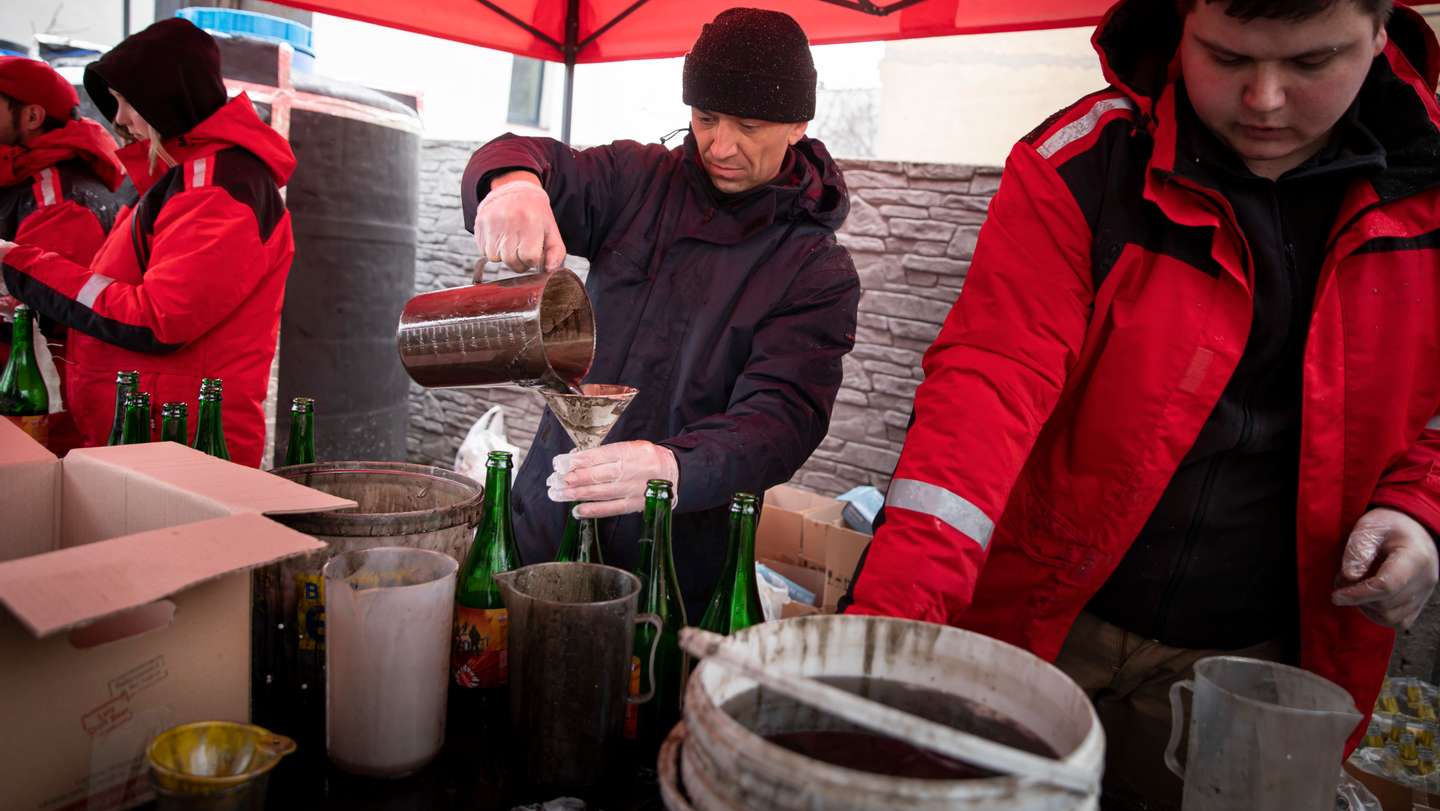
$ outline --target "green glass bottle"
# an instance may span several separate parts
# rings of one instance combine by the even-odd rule
[[[292,399],[290,431],[284,465],[313,464],[316,460],[314,422],[314,399],[307,397],[297,397]]]
[[[148,443],[153,440],[151,405],[151,394],[141,391],[133,393],[126,398],[125,415],[120,444],[125,445]]]
[[[757,519],[757,499],[753,494],[736,493],[731,506],[727,554],[721,574],[700,625],[703,630],[726,635],[764,621],[755,568],[755,535]]]
[[[121,434],[123,429],[125,400],[127,395],[138,391],[139,377],[139,371],[118,371],[116,378],[116,393],[114,413],[111,430],[106,444],[112,446],[120,444]]]
[[[161,415],[161,441],[175,442],[182,445],[189,445],[188,420],[188,403],[176,401],[162,404]]]
[[[655,750],[679,720],[686,671],[686,656],[679,646],[679,633],[688,623],[672,555],[671,534],[672,483],[655,478],[647,483],[641,535],[639,541],[639,564],[635,572],[642,582],[637,611],[641,613],[653,613],[661,619],[660,639],[655,649],[654,698],[643,704],[631,704],[626,726],[627,736],[637,739],[647,751]],[[652,689],[650,676],[643,663],[648,656],[656,631],[648,624],[641,624],[635,631],[631,662],[631,694],[640,695]]]
[[[566,514],[560,547],[555,562],[576,562],[600,564],[604,563],[599,537],[597,519],[591,518],[576,519],[573,510],[578,507],[579,501],[566,504]]]
[[[228,461],[230,457],[224,435],[222,413],[222,381],[217,378],[203,378],[201,384],[199,398],[199,412],[197,418],[197,427],[193,447],[212,456]]]
[[[48,441],[48,423],[49,401],[48,394],[34,350],[33,312],[26,304],[15,307],[9,358],[0,377],[0,414],[10,419],[39,443],[44,444]]]
[[[511,454],[502,450],[489,453],[481,520],[472,546],[458,575],[452,656],[452,682],[459,688],[495,688],[505,685],[507,676],[508,614],[493,575],[516,568],[521,564],[512,523],[510,504]]]

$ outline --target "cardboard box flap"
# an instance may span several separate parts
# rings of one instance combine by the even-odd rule
[[[65,465],[96,464],[125,468],[133,475],[141,475],[154,482],[211,501],[233,513],[285,514],[327,511],[357,506],[355,502],[316,490],[267,472],[235,464],[223,463],[199,451],[175,443],[166,442],[76,450],[66,456]]]
[[[205,581],[296,555],[325,549],[325,544],[255,514],[241,514],[203,522],[142,533],[0,563],[0,601],[37,639],[155,601]]]
[[[38,462],[57,462],[56,457],[22,430],[9,419],[0,419],[0,466],[23,463]]]

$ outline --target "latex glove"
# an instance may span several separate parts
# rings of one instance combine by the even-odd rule
[[[1332,600],[1338,606],[1357,606],[1374,622],[1388,627],[1408,628],[1417,618],[1426,604],[1437,582],[1437,571],[1440,567],[1435,544],[1427,529],[1404,512],[1378,507],[1359,518],[1349,537],[1342,559],[1339,582],[1346,584],[1332,592]]]
[[[517,272],[554,269],[561,267],[567,252],[559,231],[548,196],[536,176],[520,170],[496,178],[488,195],[481,201],[475,217],[474,232],[477,246],[482,256],[489,262],[502,262]]]
[[[580,518],[599,518],[643,511],[645,486],[650,479],[664,479],[670,481],[678,494],[678,465],[670,448],[639,440],[603,445],[589,451],[578,451],[556,456],[553,462],[554,471],[547,481],[550,500],[563,503],[581,501],[574,513]]]

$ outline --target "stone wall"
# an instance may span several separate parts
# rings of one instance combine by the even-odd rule
[[[960,289],[984,212],[1000,178],[998,169],[866,161],[841,161],[852,196],[852,211],[839,238],[851,251],[863,288],[856,348],[845,360],[845,382],[836,402],[829,435],[794,480],[818,492],[837,494],[861,483],[885,487],[897,460],[915,389],[920,380],[920,360]],[[458,193],[461,174],[475,143],[428,141],[423,150],[416,279],[418,291],[468,283],[478,251],[461,225]],[[510,441],[527,448],[544,408],[537,394],[499,389],[468,391],[424,390],[412,388],[412,416],[407,448],[412,461],[450,464],[464,435],[483,412],[496,403],[505,407]]]

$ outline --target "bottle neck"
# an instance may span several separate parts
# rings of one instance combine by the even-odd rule
[[[741,577],[752,579],[755,577],[755,550],[756,518],[754,508],[750,507],[740,514],[738,522],[739,526],[739,542],[737,566]]]
[[[198,426],[201,431],[209,432],[218,429],[220,422],[220,415],[221,403],[219,397],[212,395],[201,398],[199,402]]]
[[[668,494],[656,503],[653,518],[646,526],[647,537],[653,538],[655,544],[654,551],[655,562],[652,568],[657,569],[663,574],[670,565],[671,547],[671,503]]]
[[[32,334],[33,315],[27,310],[15,312],[15,317],[12,327],[12,355],[18,356],[25,352],[33,349]]]
[[[287,449],[287,464],[308,463],[314,461],[314,418],[313,412],[306,411],[302,412],[293,412]]]
[[[162,418],[162,439],[186,444],[188,437],[188,422],[187,415],[183,413],[173,413]]]
[[[493,527],[491,538],[506,537],[511,537],[509,505],[510,497],[510,469],[491,467],[487,469],[485,491],[483,521]]]
[[[122,433],[123,441],[127,444],[145,443],[151,441],[151,413],[148,404],[143,402],[132,399],[126,406],[124,428]]]

